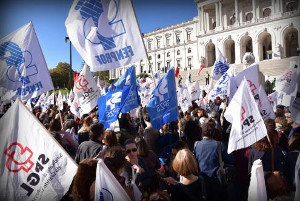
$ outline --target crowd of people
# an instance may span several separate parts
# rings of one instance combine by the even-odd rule
[[[97,108],[77,119],[69,110],[69,106],[65,104],[63,110],[59,112],[56,105],[52,105],[43,113],[40,107],[35,107],[32,112],[76,162],[79,166],[69,190],[61,200],[93,200],[94,196],[97,161],[100,157],[132,200],[133,198],[133,183],[142,191],[142,200],[196,200],[227,200],[246,201],[248,197],[248,192],[251,174],[251,169],[253,162],[261,158],[265,175],[266,187],[268,198],[275,200],[291,200],[292,196],[295,191],[295,166],[300,148],[300,125],[291,120],[289,108],[281,105],[276,106],[276,120],[269,119],[265,121],[268,136],[258,141],[249,147],[235,151],[227,155],[227,149],[231,125],[223,116],[227,105],[227,99],[222,100],[218,97],[215,101],[211,101],[206,109],[201,108],[194,102],[187,112],[183,112],[179,107],[179,120],[165,124],[159,131],[152,128],[150,116],[146,108],[141,106],[136,111],[136,115],[132,116],[128,113],[120,114],[119,122],[120,132],[104,128],[103,124],[98,122]],[[226,182],[221,181],[218,176],[221,162],[224,162],[224,166],[230,173]]]

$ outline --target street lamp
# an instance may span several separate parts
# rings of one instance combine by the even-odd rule
[[[70,65],[69,80],[69,89],[73,88],[72,87],[72,78],[73,80],[72,73],[72,44],[68,36],[65,37],[65,40],[66,44],[69,40],[70,44]]]

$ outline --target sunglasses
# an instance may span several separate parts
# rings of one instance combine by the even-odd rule
[[[134,149],[130,149],[126,150],[126,153],[129,154],[131,152],[137,152],[137,148],[132,148]]]

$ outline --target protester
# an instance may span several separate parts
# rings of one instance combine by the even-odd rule
[[[86,158],[92,158],[96,157],[98,153],[99,153],[103,146],[102,139],[103,141],[104,133],[104,128],[103,124],[99,123],[95,123],[91,125],[89,131],[89,136],[90,140],[88,141],[83,142],[79,145],[75,158],[76,163],[80,164],[79,163],[80,161]]]
[[[87,141],[90,139],[89,136],[89,128],[93,123],[93,121],[92,117],[88,116],[84,117],[86,118],[83,118],[83,122],[82,126],[78,132],[78,144],[80,145],[82,142]]]
[[[96,157],[97,158],[103,158],[103,155],[104,157],[106,151],[110,149],[111,147],[116,146],[118,145],[117,138],[115,132],[110,130],[107,130],[104,132],[104,136],[102,142],[105,145],[103,145],[101,150]]]
[[[194,149],[194,144],[197,140],[198,141],[202,140],[202,132],[201,128],[198,123],[199,122],[191,121],[187,121],[185,125],[183,133],[184,137],[184,140],[187,144],[190,150],[193,151]]]

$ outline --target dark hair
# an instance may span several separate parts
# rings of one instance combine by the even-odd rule
[[[125,140],[124,145],[124,147],[129,144],[133,144],[132,143],[136,145],[136,143],[134,139],[128,138],[130,139]]]
[[[98,160],[94,159],[84,159],[79,163],[76,174],[74,177],[74,180],[72,190],[72,196],[74,201],[85,200],[90,200],[90,188],[96,178],[96,172],[97,164]]]
[[[115,175],[117,175],[119,170],[123,167],[125,166],[126,160],[126,155],[125,151],[120,147],[122,146],[113,146],[105,152],[104,157],[104,162],[110,171]]]
[[[49,130],[52,131],[61,131],[61,125],[60,120],[54,118],[54,119],[51,120],[49,126]]]
[[[209,137],[213,137],[214,135],[215,130],[216,132],[216,127],[215,129],[216,125],[215,120],[211,118],[207,118],[204,123],[202,129],[202,136]]]
[[[144,120],[150,122],[150,119],[149,112],[148,112],[146,107],[143,107],[142,110],[142,116]]]
[[[191,121],[187,121],[185,125],[184,130],[183,132],[185,136],[186,136],[188,141],[192,141],[201,140],[201,135],[202,133],[201,128],[197,122],[190,120]]]
[[[137,155],[143,157],[147,157],[149,153],[149,150],[147,145],[144,139],[140,137],[136,137],[135,140],[137,147]]]
[[[89,131],[89,138],[94,141],[96,141],[100,136],[101,135],[104,133],[104,127],[102,123],[95,123],[91,125]]]
[[[176,149],[178,151],[182,149],[188,148],[188,144],[187,146],[186,142],[182,141],[178,140],[180,141],[176,141],[176,142],[172,144],[172,149]]]
[[[290,151],[294,151],[296,150],[300,151],[300,133],[294,133],[290,138],[288,142],[288,146]]]
[[[103,133],[105,134],[104,137],[105,142],[108,147],[112,147],[117,145],[118,141],[117,143],[117,138],[115,132],[110,130],[107,130]]]
[[[64,147],[63,143],[62,142],[63,140],[60,134],[56,131],[52,131],[51,134],[56,140],[60,145]]]

